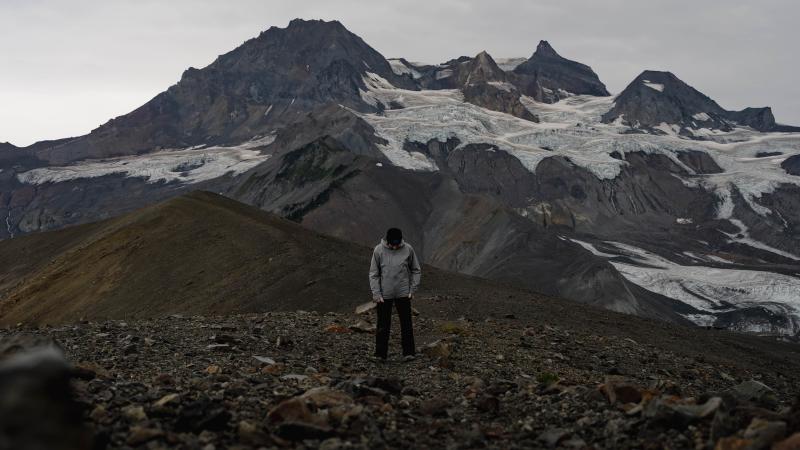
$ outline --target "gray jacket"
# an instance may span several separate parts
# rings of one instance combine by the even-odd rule
[[[386,299],[407,297],[417,291],[421,278],[421,268],[417,257],[412,246],[402,241],[400,247],[394,250],[389,247],[385,239],[381,239],[381,241],[374,249],[370,267],[369,278],[373,298],[381,297]]]

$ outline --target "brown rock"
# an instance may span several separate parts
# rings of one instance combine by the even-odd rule
[[[421,413],[425,415],[436,416],[442,416],[446,415],[446,411],[449,406],[449,402],[446,399],[439,397],[431,399],[421,402],[419,409]]]
[[[297,397],[294,397],[283,401],[268,412],[268,419],[273,422],[295,421],[310,422],[315,421],[311,411],[303,400]]]
[[[276,364],[269,365],[262,368],[261,371],[262,374],[269,374],[276,375],[280,374],[284,371],[285,367],[286,366],[280,363],[276,363]]]
[[[477,409],[483,412],[493,413],[495,414],[499,411],[500,407],[500,400],[496,396],[490,395],[483,395],[476,401],[475,405]]]
[[[173,394],[168,394],[164,396],[153,404],[157,407],[162,407],[171,402],[172,402],[178,398],[179,398],[179,394],[175,393],[171,393]]]
[[[266,444],[268,441],[268,435],[255,424],[245,420],[239,422],[237,431],[240,440],[244,443],[255,446],[260,446]]]
[[[329,408],[353,403],[353,399],[347,394],[341,391],[329,388],[329,387],[322,386],[320,387],[310,389],[300,396],[299,399],[313,405],[317,408]]]
[[[771,450],[800,450],[800,431],[792,435],[788,438],[774,444],[773,445]]]
[[[642,399],[642,391],[636,386],[617,378],[607,377],[605,382],[599,388],[601,392],[605,395],[610,404],[614,404],[619,403],[623,404],[630,403],[638,404]]]
[[[325,328],[326,333],[327,332],[334,333],[349,333],[352,331],[348,328],[337,324],[331,324]]]
[[[449,357],[452,352],[451,344],[442,340],[437,340],[423,347],[422,352],[426,355],[430,357],[436,358],[437,357],[441,358],[445,358]]]
[[[164,432],[162,430],[137,426],[132,426],[126,441],[127,445],[135,446],[140,445],[151,440],[164,436]]]
[[[744,432],[744,438],[754,441],[749,449],[755,450],[768,449],[773,443],[782,439],[786,436],[786,431],[787,427],[785,422],[779,421],[770,421],[759,418],[754,418],[748,427]]]
[[[122,413],[124,417],[131,421],[137,422],[146,420],[147,416],[142,406],[134,405],[130,405],[122,409]]]

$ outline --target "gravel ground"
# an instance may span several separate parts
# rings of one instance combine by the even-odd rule
[[[713,362],[638,340],[512,317],[477,320],[438,318],[424,314],[414,317],[418,356],[412,361],[401,360],[396,316],[388,362],[373,361],[373,316],[300,311],[219,317],[170,317],[153,320],[90,322],[52,328],[0,330],[0,401],[16,391],[14,378],[3,377],[23,349],[54,341],[65,353],[75,403],[61,421],[78,421],[83,434],[72,441],[93,448],[408,448],[765,448],[800,431],[799,375],[717,356]],[[60,426],[55,414],[50,422],[38,418],[38,429]],[[52,410],[54,402],[70,400],[42,398],[43,408]],[[7,413],[15,404],[10,400],[0,402],[0,413]],[[54,371],[32,365],[28,372]],[[38,400],[32,397],[22,400],[29,406]],[[27,372],[25,382],[36,378]]]

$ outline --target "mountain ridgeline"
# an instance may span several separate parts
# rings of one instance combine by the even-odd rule
[[[800,311],[794,299],[800,271],[800,136],[797,128],[777,123],[769,107],[729,111],[669,72],[643,71],[624,91],[613,97],[590,66],[563,57],[546,41],[540,41],[530,58],[495,60],[487,51],[433,65],[386,58],[338,22],[296,19],[285,28],[272,27],[201,69],[187,68],[177,83],[134,111],[106,122],[85,136],[40,142],[25,148],[0,143],[0,236],[3,248],[35,256],[28,266],[5,254],[0,307],[9,320],[48,321],[76,319],[92,310],[69,283],[48,288],[36,280],[95,280],[91,299],[109,298],[98,310],[108,317],[152,311],[179,312],[190,299],[177,291],[169,302],[154,305],[124,288],[135,271],[162,281],[151,286],[166,289],[169,280],[147,270],[147,259],[117,260],[138,245],[156,252],[156,241],[200,262],[212,259],[203,249],[226,255],[225,247],[240,248],[258,270],[272,266],[260,254],[299,263],[299,227],[276,234],[257,224],[252,211],[237,215],[217,197],[200,199],[190,191],[210,191],[293,221],[304,227],[357,245],[372,245],[390,225],[402,228],[425,262],[434,267],[631,314],[683,324],[693,324],[792,337],[800,336]],[[310,273],[275,273],[274,290],[248,283],[238,260],[225,266],[201,265],[180,277],[194,295],[217,299],[200,312],[253,311],[222,294],[231,287],[210,281],[215,278],[240,280],[242,298],[269,291],[269,298],[286,297],[273,308],[322,307],[302,300],[323,294]],[[339,291],[355,296],[362,276],[356,266],[362,247],[350,247],[341,263],[353,269]],[[227,229],[265,238],[268,246],[237,240]],[[189,227],[197,233],[180,236],[173,231]]]

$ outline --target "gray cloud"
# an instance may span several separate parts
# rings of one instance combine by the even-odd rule
[[[337,19],[387,57],[403,56],[414,61],[437,62],[486,50],[495,57],[530,56],[539,39],[547,39],[562,55],[591,65],[612,92],[619,92],[643,69],[669,70],[729,109],[771,105],[779,122],[800,124],[800,86],[796,74],[800,67],[795,50],[800,35],[794,22],[800,15],[800,3],[790,0],[763,0],[758,2],[735,0],[673,1],[583,0],[539,1],[408,0],[401,2],[303,0],[287,1],[136,0],[116,1],[3,0],[0,4],[0,139],[24,146],[38,140],[83,134],[114,116],[128,112],[178,80],[183,70],[190,66],[201,67],[272,25],[284,27],[292,17]]]

